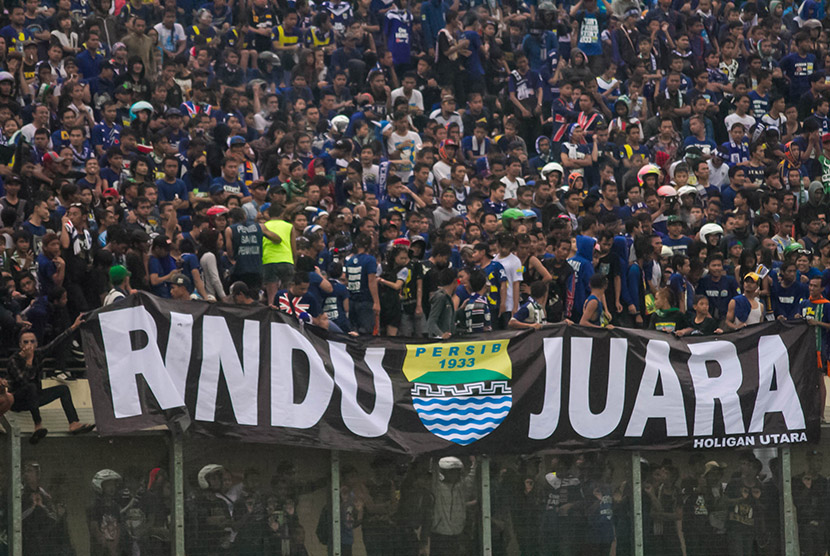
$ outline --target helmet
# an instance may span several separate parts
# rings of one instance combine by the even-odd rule
[[[546,179],[549,174],[555,171],[559,171],[560,175],[564,175],[564,170],[561,164],[554,162],[550,162],[542,168],[540,173],[542,178]]]
[[[784,255],[788,255],[792,253],[798,252],[804,248],[800,243],[794,242],[784,248]]]
[[[639,170],[637,176],[638,184],[642,187],[644,180],[645,176],[649,174],[655,174],[659,183],[661,175],[661,171],[659,167],[653,164],[646,164]]]
[[[657,191],[658,196],[663,197],[677,197],[677,190],[673,186],[665,185],[658,188]]]
[[[199,471],[198,476],[198,483],[200,488],[204,490],[209,488],[209,484],[207,480],[207,476],[213,473],[220,471],[224,471],[224,467],[220,465],[216,464],[210,464],[205,466]]]
[[[697,195],[698,192],[696,187],[687,185],[682,187],[677,191],[678,196],[683,196],[688,194]]]
[[[95,474],[92,480],[92,486],[95,491],[100,494],[102,491],[102,486],[105,481],[121,481],[122,477],[116,472],[110,469],[102,469]]]
[[[344,115],[336,115],[331,121],[332,127],[341,134],[345,132],[350,122],[349,117]]]
[[[454,140],[450,139],[446,139],[440,143],[439,149],[439,153],[440,157],[444,160],[450,160],[450,158],[446,151],[446,147],[453,146],[457,148],[457,144]]]
[[[0,72],[0,82],[5,81],[13,81],[15,80],[14,76],[10,73],[5,71],[1,71],[3,72]]]
[[[709,223],[702,226],[699,232],[700,239],[705,243],[708,243],[707,238],[710,235],[718,234],[723,235],[723,229],[719,224]]]
[[[584,175],[582,171],[581,170],[577,170],[572,172],[568,175],[568,186],[571,187],[573,186],[576,180],[576,179],[581,178],[584,180]]]
[[[206,213],[208,217],[213,217],[217,215],[222,214],[229,212],[228,208],[222,205],[215,205],[208,209]]]
[[[515,208],[511,208],[504,211],[502,215],[502,221],[506,228],[509,226],[511,220],[520,220],[525,217],[524,213],[520,210]]]
[[[139,101],[130,106],[130,114],[131,120],[137,118],[137,113],[144,110],[148,110],[151,114],[155,111],[152,106],[149,102],[145,101]]]
[[[438,463],[439,469],[445,470],[452,469],[463,469],[463,464],[461,460],[456,457],[449,456],[439,459]]]
[[[537,213],[530,209],[524,209],[526,210],[522,210],[523,215],[525,219],[529,219],[531,218],[536,219],[537,217]]]

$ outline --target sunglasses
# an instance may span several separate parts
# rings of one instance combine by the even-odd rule
[[[21,340],[21,343],[25,345],[28,344],[35,344],[36,342],[36,340],[32,339],[23,339],[25,340]]]

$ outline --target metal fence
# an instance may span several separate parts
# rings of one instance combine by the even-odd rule
[[[28,445],[28,433],[4,418],[0,446],[0,554],[25,555],[305,555],[510,555],[641,556],[682,554],[723,556],[824,555],[828,547],[828,482],[821,445],[777,449],[652,452],[591,452],[582,454],[460,457],[461,469],[443,469],[436,459],[412,459],[175,436],[164,430],[110,439],[53,434],[36,446]]]

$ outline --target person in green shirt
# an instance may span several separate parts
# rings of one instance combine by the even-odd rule
[[[268,210],[269,220],[263,224],[262,255],[263,259],[262,272],[264,285],[268,303],[272,303],[277,291],[284,285],[290,283],[294,273],[294,247],[297,233],[292,223],[282,219],[284,208],[281,204],[272,203]]]
[[[706,335],[719,334],[723,332],[718,326],[718,322],[709,314],[709,299],[704,295],[697,295],[694,299],[693,307],[694,311],[694,315],[687,315],[682,329],[675,331],[675,335],[679,337],[687,335]]]

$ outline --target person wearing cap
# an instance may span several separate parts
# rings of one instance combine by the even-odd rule
[[[464,128],[462,119],[460,115],[456,110],[456,99],[452,94],[447,94],[441,97],[440,107],[432,111],[429,115],[429,120],[434,120],[445,127],[452,123],[457,123],[459,127],[459,132],[463,138],[464,132]]]
[[[178,272],[169,279],[169,287],[171,299],[179,301],[187,301],[199,299],[199,295],[192,291],[193,287],[191,279],[185,275]]]
[[[765,309],[759,298],[759,291],[761,284],[761,278],[756,272],[748,272],[743,279],[743,293],[734,297],[729,303],[726,318],[726,325],[729,330],[738,330],[749,325],[761,323],[764,319]]]
[[[109,306],[125,298],[129,293],[129,287],[127,279],[131,274],[126,267],[119,265],[114,265],[109,270],[109,275],[111,288],[103,300],[103,306]]]
[[[668,234],[663,237],[663,244],[671,249],[674,255],[685,255],[690,246],[694,243],[692,239],[687,236],[683,235],[683,221],[680,216],[673,214],[667,217],[667,228]]]

